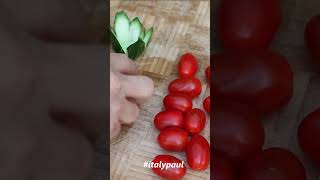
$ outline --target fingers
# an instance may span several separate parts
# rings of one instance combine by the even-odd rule
[[[124,74],[138,74],[138,68],[137,64],[133,63],[135,62],[127,58],[128,57],[124,54],[112,53],[110,55],[110,64],[111,68],[115,71],[117,71]]]
[[[130,124],[134,122],[137,118],[139,114],[139,107],[134,103],[126,99],[124,99],[124,100],[121,107],[120,112],[119,119],[120,117],[120,122],[124,124]]]
[[[145,76],[134,76],[122,75],[121,77],[120,75],[121,82],[121,86],[123,90],[125,93],[126,97],[135,99],[137,102],[141,103],[143,102],[152,96],[154,88],[154,86],[153,81],[149,78]]]

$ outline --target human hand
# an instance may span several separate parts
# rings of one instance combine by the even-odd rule
[[[117,136],[120,132],[121,128],[121,124],[130,124],[136,120],[138,116],[139,112],[139,105],[145,101],[152,96],[154,85],[152,80],[146,76],[138,75],[138,68],[136,64],[131,60],[127,58],[124,54],[111,53],[110,56],[110,135],[111,139]]]

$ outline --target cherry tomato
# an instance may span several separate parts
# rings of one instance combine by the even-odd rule
[[[183,54],[180,58],[179,64],[178,65],[178,69],[179,75],[181,78],[185,78],[192,77],[196,74],[198,68],[197,59],[190,53],[185,53],[187,54]]]
[[[202,89],[201,85],[201,81],[199,79],[192,77],[190,78],[183,78],[177,79],[171,82],[169,85],[168,89],[171,94],[185,94],[192,98],[196,97],[200,94]]]
[[[166,150],[173,151],[182,151],[186,149],[188,142],[189,138],[188,133],[184,130],[180,128],[174,127],[169,127],[163,130],[162,130],[158,136],[158,142],[161,147]]]
[[[206,79],[208,84],[210,85],[211,74],[210,71],[210,66],[208,66],[205,71],[205,73]]]
[[[178,127],[183,128],[184,126],[184,118],[183,113],[177,110],[167,110],[160,112],[155,116],[154,121],[155,126],[158,130],[162,130],[168,127]]]
[[[300,125],[298,131],[298,140],[301,147],[307,156],[309,157],[320,166],[320,140],[319,142],[320,136],[320,108],[306,116]]]
[[[181,160],[173,156],[169,155],[160,155],[156,156],[152,162],[153,162],[153,166],[152,171],[159,176],[168,180],[179,180],[183,178],[185,176],[186,172],[186,167]],[[176,167],[174,167],[162,168],[164,164],[165,163],[170,163],[170,165],[176,165]],[[159,166],[160,162],[162,164],[160,168]],[[153,167],[157,164],[158,167]]]
[[[210,159],[210,146],[208,142],[203,136],[199,135],[194,135],[189,142],[188,145],[186,153],[187,157],[187,161],[191,169],[198,170],[204,170],[208,167]]]
[[[313,16],[306,26],[305,31],[305,41],[306,45],[308,48],[310,53],[313,57],[317,64],[320,66],[320,15]]]
[[[214,105],[214,115],[212,121],[212,126],[211,131],[213,139],[213,149],[220,154],[232,161],[236,165],[237,165],[252,155],[256,153],[261,151],[263,146],[265,137],[264,130],[262,124],[260,120],[260,116],[255,112],[253,108],[241,103],[234,102],[228,101],[217,101]]]
[[[197,134],[201,132],[204,129],[206,121],[206,117],[204,112],[202,110],[195,108],[190,111],[185,115],[184,126],[185,130],[191,134]]]
[[[218,20],[217,31],[221,40],[223,46],[228,50],[255,50],[268,48],[270,44],[282,21],[282,15],[279,0],[223,0],[220,7],[218,11]]]
[[[262,51],[264,52],[250,53],[241,53],[223,54],[215,55],[215,71],[213,71],[213,92],[216,97],[224,97],[236,100],[256,107],[258,111],[265,114],[273,112],[278,110],[289,102],[293,93],[293,73],[289,65],[284,57],[276,53],[269,51]]]
[[[214,155],[213,160],[213,164],[212,179],[217,180],[237,180],[235,170],[231,163],[226,159],[220,156],[218,156]]]
[[[209,113],[210,113],[210,96],[209,96],[206,98],[205,99],[203,102],[203,106],[205,110]]]
[[[287,150],[279,148],[270,148],[256,155],[249,159],[247,163],[246,163],[241,171],[240,176],[240,180],[306,180],[306,175],[305,170],[303,166],[297,157],[291,152]]]
[[[168,110],[178,110],[184,113],[189,111],[191,110],[193,105],[192,103],[192,99],[186,95],[180,94],[168,94],[163,100],[164,107]]]

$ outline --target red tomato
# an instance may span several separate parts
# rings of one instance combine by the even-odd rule
[[[320,15],[313,16],[306,26],[305,31],[305,41],[306,45],[308,48],[310,53],[313,57],[317,64],[320,65]]]
[[[265,136],[263,126],[260,120],[260,116],[250,107],[244,104],[228,101],[217,101],[214,105],[214,115],[212,121],[212,126],[211,131],[213,139],[213,148],[217,153],[222,155],[230,160],[234,163],[237,164],[241,162],[256,153],[262,150],[263,145]]]
[[[199,79],[192,77],[190,78],[183,78],[177,79],[173,81],[169,84],[168,91],[172,94],[185,94],[192,98],[196,97],[200,94],[202,89],[201,85],[201,81]]]
[[[178,69],[179,75],[181,78],[185,78],[192,77],[196,74],[198,68],[197,59],[190,53],[186,53],[180,57],[180,60],[178,65]]]
[[[160,112],[155,116],[154,121],[155,126],[158,130],[162,130],[168,127],[173,127],[171,126],[183,128],[184,126],[184,118],[183,113],[177,110],[166,110],[161,112]]]
[[[306,116],[300,125],[298,131],[298,140],[301,147],[308,157],[309,157],[320,166],[320,140],[319,142],[320,136],[320,109],[318,109]]]
[[[203,102],[203,106],[205,110],[209,113],[210,113],[210,96],[209,96],[206,98],[205,99]]]
[[[174,127],[169,127],[160,132],[160,133],[158,136],[158,142],[161,147],[166,150],[173,151],[182,151],[186,149],[188,142],[189,138],[188,133],[184,130],[180,128]]]
[[[189,97],[185,95],[181,94],[177,95],[179,94],[172,95],[174,94],[168,94],[163,100],[164,107],[168,110],[178,110],[184,113],[189,111],[191,110],[193,105],[192,103],[192,99]]]
[[[287,150],[279,148],[272,148],[265,150],[261,153],[256,155],[249,159],[247,163],[243,167],[240,174],[240,180],[306,180],[306,175],[305,170],[303,166],[297,157],[291,152]]]
[[[234,168],[231,163],[224,158],[223,158],[219,156],[214,155],[213,160],[213,169],[212,173],[213,180],[237,180]]]
[[[188,145],[186,153],[187,157],[187,161],[191,169],[198,170],[204,170],[208,167],[210,159],[210,146],[206,139],[203,136],[199,135],[194,135],[189,142]]]
[[[289,65],[284,57],[276,53],[269,51],[262,52],[249,54],[241,53],[223,54],[215,55],[215,71],[213,71],[213,92],[216,97],[222,98],[224,97],[236,100],[256,107],[259,112],[264,113],[270,113],[278,110],[289,102],[293,93],[293,73]]]
[[[204,112],[201,110],[196,108],[194,109],[193,109],[186,114],[184,122],[184,126],[185,130],[191,134],[198,134],[204,129],[206,121],[206,117]]]
[[[159,176],[166,179],[171,180],[179,180],[183,178],[185,176],[186,172],[186,167],[181,160],[173,156],[169,155],[159,155],[157,156],[156,156],[152,162],[153,162],[153,166],[152,171]],[[161,168],[165,165],[162,163],[169,163],[173,166],[174,164],[172,163],[175,163],[176,167]],[[160,168],[159,166],[160,162],[162,164]],[[158,167],[153,167],[156,166]]]
[[[280,8],[279,0],[223,0],[220,7],[218,11],[218,20],[217,31],[224,47],[229,50],[252,50],[263,49],[268,48],[270,44],[278,29],[282,21],[281,6]]]
[[[211,74],[210,71],[210,66],[208,66],[205,71],[205,73],[206,79],[208,84],[210,85]]]

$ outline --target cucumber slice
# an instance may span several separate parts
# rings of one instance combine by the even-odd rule
[[[111,40],[111,45],[112,45],[114,50],[115,50],[116,53],[125,53],[121,46],[116,37],[116,35],[112,27],[110,27],[111,37],[110,42]]]
[[[138,39],[141,33],[142,29],[142,25],[138,17],[134,18],[130,23],[129,32],[129,37],[128,46],[129,46],[137,41],[138,41]]]
[[[142,54],[145,49],[145,45],[144,41],[140,38],[139,37],[138,41],[137,41],[133,44],[128,47],[128,57],[133,60],[134,60]]]
[[[145,44],[145,48],[147,46],[152,36],[153,32],[153,28],[150,28],[145,34],[145,36],[143,40]]]
[[[127,54],[126,50],[128,46],[129,36],[129,31],[130,23],[129,19],[127,15],[124,11],[120,11],[122,12],[117,12],[115,17],[114,26],[116,36],[122,48],[126,53]]]
[[[139,38],[144,39],[145,35],[145,29],[142,25],[142,28]]]

